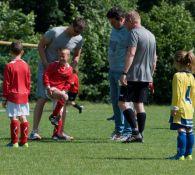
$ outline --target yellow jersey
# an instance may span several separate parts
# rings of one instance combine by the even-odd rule
[[[175,116],[171,116],[170,121],[171,123],[175,123],[189,127],[192,127],[193,125],[193,120],[192,122],[195,104],[195,81],[194,77],[191,73],[187,72],[177,72],[176,74],[175,72],[172,82],[172,107],[176,107],[178,110]]]

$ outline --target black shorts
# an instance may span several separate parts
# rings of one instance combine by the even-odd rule
[[[126,86],[121,86],[120,88],[120,92],[119,101],[128,102],[143,103],[147,102],[148,88],[149,82],[138,82],[128,81],[128,85]]]
[[[75,101],[76,97],[77,97],[77,93],[68,92],[68,100],[71,101]]]

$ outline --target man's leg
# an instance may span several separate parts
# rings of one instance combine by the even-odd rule
[[[29,137],[29,139],[33,140],[37,140],[41,139],[41,138],[38,133],[38,129],[39,125],[41,119],[44,106],[47,100],[43,98],[39,98],[36,103],[34,110],[33,117],[33,129]]]
[[[135,115],[135,113],[132,109],[127,107],[125,103],[126,102],[121,101],[120,100],[118,104],[121,110],[122,110],[124,115],[126,119],[130,125],[132,130],[132,135],[127,138],[124,142],[126,143],[133,142],[142,142],[142,138],[140,132],[139,134],[138,126]]]
[[[42,98],[41,98],[37,100],[34,110],[33,119],[33,129],[34,131],[38,131],[38,127],[41,119],[44,106],[47,100]]]
[[[120,88],[119,85],[118,81],[120,77],[120,73],[110,72],[109,73],[110,89],[111,102],[112,102],[113,111],[115,118],[114,116],[115,126],[115,133],[112,138],[114,140],[120,139],[123,131],[124,126],[124,122],[122,114],[120,109],[118,105],[118,101]]]
[[[134,103],[135,108],[137,112],[137,119],[139,132],[140,132],[142,136],[143,134],[143,132],[145,127],[146,117],[146,113],[144,108],[144,104],[142,103]]]
[[[43,84],[43,78],[42,78],[43,76],[44,68],[42,64],[40,64],[38,65],[37,82],[37,90],[36,94],[38,98],[38,99],[35,106],[33,116],[33,129],[29,137],[29,139],[34,140],[41,139],[41,138],[38,133],[38,128],[41,118],[44,106],[47,98],[45,92],[45,88]]]

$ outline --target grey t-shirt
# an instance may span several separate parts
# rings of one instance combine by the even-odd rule
[[[44,35],[45,38],[51,42],[47,45],[47,46],[45,50],[46,56],[47,59],[49,63],[50,63],[57,60],[58,59],[58,55],[57,50],[60,48],[65,48],[65,47],[69,48],[71,52],[74,52],[75,47],[76,48],[80,49],[82,47],[83,41],[81,34],[74,37],[70,37],[65,31],[67,27],[60,26],[62,27],[55,27],[46,32]]]
[[[155,36],[148,30],[143,27],[138,27],[140,28],[135,28],[130,31],[129,46],[130,47],[137,47],[133,62],[128,72],[127,79],[129,81],[135,81],[148,82],[152,82],[153,62],[154,64],[155,59],[156,49],[156,45]]]

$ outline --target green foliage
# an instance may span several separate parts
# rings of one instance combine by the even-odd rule
[[[109,34],[111,30],[111,26],[110,26],[106,17],[107,11],[112,7],[117,4],[124,8],[124,9],[129,10],[135,7],[135,1],[129,2],[131,1],[125,0],[122,3],[118,0],[104,0],[100,1],[92,0],[83,0],[79,2],[78,0],[79,4],[74,4],[75,8],[81,9],[80,14],[86,19],[87,23],[87,28],[83,35],[85,40],[82,54],[81,63],[79,63],[81,73],[80,76],[81,81],[80,98],[83,99],[101,101],[99,100],[108,101],[109,99],[109,92],[108,71],[107,51],[109,39]]]
[[[192,18],[189,12],[185,10],[184,6],[180,5],[173,6],[164,2],[159,7],[155,6],[153,8],[149,13],[142,14],[142,23],[150,30],[155,34],[157,42],[157,52],[158,58],[157,69],[155,79],[155,84],[156,88],[154,100],[157,102],[169,102],[171,97],[171,82],[174,71],[173,66],[173,56],[177,50],[183,49],[188,50],[193,49],[193,43],[195,40],[195,23]]]
[[[2,3],[1,1],[0,6],[0,33],[1,31],[0,39],[3,40],[7,40],[18,39],[26,41],[30,40],[30,35],[31,37],[34,33],[34,13],[32,12],[27,15],[23,14],[20,9],[18,10],[11,10],[8,3]]]
[[[66,6],[64,7],[68,7],[68,5],[67,1],[53,0],[42,1],[40,0],[35,0],[31,1],[27,0],[9,0],[11,8],[14,9],[22,9],[22,12],[27,15],[28,14],[32,12],[30,11],[34,11],[35,15],[35,31],[42,32],[42,33],[46,31],[51,25],[62,25],[64,20],[64,13],[60,8],[60,7],[63,8],[66,3]]]
[[[37,43],[40,36],[37,33],[35,36],[34,30],[34,26],[35,22],[34,21],[35,17],[33,12],[27,15],[23,14],[20,9],[18,10],[11,10],[8,3],[2,3],[1,1],[0,6],[0,31],[1,35],[0,36],[0,40],[4,40],[13,41],[17,39],[21,40],[23,42],[33,43]],[[31,92],[31,99],[35,99],[36,79],[37,70],[38,54],[37,49],[28,49],[24,48],[25,53],[24,56],[24,60],[28,62],[30,64],[32,77]],[[2,80],[3,76],[4,65],[10,61],[9,48],[8,46],[1,46],[0,49],[1,54],[0,55],[1,60],[0,63],[0,77]]]

